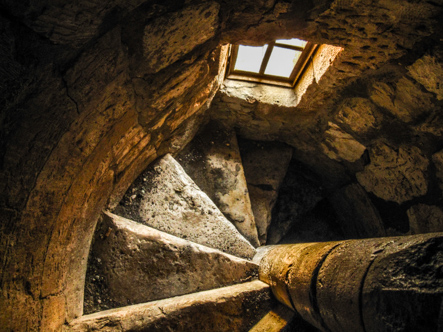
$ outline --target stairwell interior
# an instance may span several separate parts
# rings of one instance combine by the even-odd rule
[[[306,331],[441,331],[443,327],[443,243],[443,82],[443,4],[441,0],[210,0],[88,0],[2,1],[0,10],[0,331]],[[319,46],[311,56],[296,86],[290,89],[225,78],[230,45],[265,45],[279,39],[303,39]]]

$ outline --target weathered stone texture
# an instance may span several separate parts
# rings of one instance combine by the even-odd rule
[[[410,66],[408,67],[408,71],[411,76],[418,82],[424,86],[429,92],[433,92],[436,96],[438,100],[443,100],[443,90],[442,86],[441,77],[443,77],[443,66],[442,62],[443,54],[441,50],[437,56],[426,55],[419,59]]]
[[[408,209],[407,213],[409,221],[409,228],[410,226],[409,234],[419,234],[437,232],[443,232],[443,212],[441,208],[434,206],[423,204],[417,204]]]
[[[74,3],[70,2],[62,1],[55,2],[51,1],[33,2],[29,9],[16,14],[25,17],[25,23],[33,30],[57,44],[61,44],[68,45],[75,48],[79,48],[100,35],[106,26],[113,26],[106,21],[114,20],[117,21],[144,2],[141,0],[135,0],[127,1],[115,0],[104,3],[99,1],[91,0],[81,0]],[[14,10],[17,8],[13,6]]]
[[[374,129],[380,123],[382,116],[378,114],[375,108],[375,105],[371,103],[368,99],[356,97],[354,98],[345,99],[340,105],[338,111],[337,119],[342,123],[347,125],[354,132],[358,134],[364,134]]]
[[[419,84],[406,77],[402,77],[396,82],[394,86],[388,83],[382,82],[378,82],[374,84],[370,93],[371,100],[377,105],[386,109],[401,120],[405,122],[411,122],[416,120],[426,113],[430,111],[433,107],[430,93],[423,92]]]
[[[440,307],[443,295],[443,279],[441,275],[443,240],[441,232],[427,235],[422,235],[400,238],[387,245],[377,256],[367,272],[362,291],[363,320],[366,331],[384,331],[424,330],[428,331],[438,330]]]
[[[145,58],[147,71],[149,73],[155,73],[173,63],[191,51],[197,46],[203,43],[214,36],[218,25],[218,14],[220,5],[215,0],[197,5],[188,7],[179,12],[164,16],[157,19],[145,27],[143,39],[143,54]]]
[[[365,146],[360,143],[356,140],[349,134],[342,130],[339,126],[335,124],[330,122],[328,130],[325,133],[325,139],[322,145],[323,152],[332,159],[339,161],[344,161],[354,162],[358,160],[362,155],[366,149]]]
[[[441,57],[436,46],[441,42],[442,1],[325,1],[225,1],[205,19],[199,8],[217,8],[218,4],[198,1],[89,1],[27,1],[5,0],[1,3],[0,32],[0,209],[2,217],[0,247],[1,268],[0,324],[4,330],[60,330],[61,324],[81,315],[86,259],[96,220],[107,203],[115,204],[140,172],[159,155],[180,150],[193,136],[222,79],[217,53],[212,52],[220,41],[227,43],[242,41],[261,44],[276,38],[303,38],[318,43],[326,43],[345,48],[319,82],[310,86],[296,109],[243,101],[237,129],[254,139],[278,139],[295,147],[297,157],[315,171],[323,187],[333,190],[354,178],[356,167],[326,157],[320,147],[329,122],[336,122],[337,104],[344,98],[370,98],[372,83],[386,83],[393,92],[394,112],[382,106],[383,124],[372,133],[376,140],[384,138],[389,145],[412,151],[419,145],[427,156],[440,149],[443,124],[440,86]],[[145,33],[153,33],[165,29],[177,38],[184,31],[191,31],[177,52],[166,45],[171,52],[159,62],[171,64],[154,74],[147,73],[143,55]],[[396,189],[377,189],[373,192],[381,198],[402,202],[424,194],[426,185],[411,185],[405,183],[423,183],[421,175],[413,179],[407,174],[404,181],[398,180],[404,172],[392,174],[385,171],[378,179],[390,174],[396,179],[383,184],[400,187],[400,198]],[[154,25],[172,18],[179,25],[186,21],[185,29],[173,33],[171,24],[161,28]],[[422,204],[433,205],[442,198],[438,192],[431,203],[429,196],[420,197]],[[372,138],[355,135],[366,147],[374,144]],[[179,15],[191,11],[197,14],[191,23],[189,16],[181,20]],[[423,172],[425,161],[418,158],[417,163],[418,174]],[[400,158],[394,170],[402,169],[404,160]],[[163,47],[152,42],[152,50]],[[339,123],[345,131],[352,130]],[[173,93],[175,86],[181,93]],[[386,68],[393,68],[393,75]]]
[[[214,122],[210,122],[206,126],[185,149],[177,157],[177,159],[185,171],[193,180],[201,190],[207,194],[225,216],[229,220],[233,223],[242,235],[255,247],[259,246],[256,224],[253,212],[251,208],[251,204],[236,135],[235,131],[229,128],[225,128],[222,124]]]
[[[397,150],[383,143],[378,143],[369,149],[371,163],[367,165],[363,171],[356,174],[359,183],[368,191],[383,199],[400,203],[405,202],[413,198],[425,195],[428,189],[428,179],[427,175],[429,162],[428,160],[417,147],[401,147]]]
[[[259,273],[260,279],[270,284],[273,292],[280,301],[290,307],[294,306],[296,311],[307,321],[322,331],[372,331],[438,330],[440,308],[443,295],[443,282],[441,276],[443,236],[441,232],[434,234],[322,243],[309,243],[273,246],[267,250],[261,260]]]
[[[291,310],[280,304],[278,307],[272,310],[268,313],[255,325],[252,328],[249,332],[276,332],[285,331],[289,324],[292,319],[294,319],[295,313]]]
[[[205,193],[201,191],[172,156],[166,155],[150,166],[148,170],[142,174],[140,180],[141,184],[140,188],[134,187],[134,192],[130,188],[127,194],[127,199],[115,209],[115,213],[143,223],[149,226],[170,234],[241,257],[251,258],[254,254],[254,249],[251,245],[223,215]]]
[[[296,104],[297,106],[308,89],[314,82],[317,84],[319,83],[322,77],[326,72],[339,54],[344,48],[330,45],[320,45],[318,49],[313,56],[312,61],[308,63],[304,71],[304,73],[299,79],[294,89],[295,94],[296,98]]]
[[[325,258],[332,249],[340,243],[332,242],[330,243],[310,243],[276,246],[271,247],[269,251],[265,252],[263,257],[260,262],[259,278],[270,285],[275,296],[284,304],[298,313],[305,320],[316,327],[322,329],[320,314],[316,307],[316,299],[313,293],[315,287],[312,283],[316,276],[318,270]]]
[[[231,332],[246,332],[275,305],[275,301],[272,297],[269,286],[259,280],[251,282],[158,301],[115,309],[84,316],[65,327],[65,331],[74,331],[78,332],[101,331],[105,328],[109,332],[114,331],[119,332],[128,331],[209,331],[213,330]]]
[[[104,213],[103,218],[95,235],[90,255],[85,294],[86,314],[102,310],[177,296],[226,286],[250,280],[258,275],[258,266],[248,261],[181,239],[146,226],[109,213]],[[100,294],[107,294],[105,298]]]

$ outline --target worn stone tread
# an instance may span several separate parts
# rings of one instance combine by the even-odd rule
[[[252,258],[255,253],[254,247],[244,238],[230,221],[225,217],[211,200],[194,182],[186,173],[182,167],[171,155],[167,154],[155,162],[142,174],[143,180],[142,189],[133,202],[127,205],[121,205],[115,209],[115,213],[143,223],[164,232],[243,258]]]
[[[221,124],[212,120],[177,157],[177,159],[188,174],[195,182],[211,199],[225,216],[229,220],[233,223],[242,235],[255,247],[260,246],[256,223],[251,205],[251,201],[245,176],[245,173],[235,130],[231,128],[226,128]]]
[[[280,305],[273,309],[266,314],[249,332],[280,332],[286,328],[291,320],[294,316],[295,312],[289,309],[285,305]]]
[[[242,259],[205,246],[188,241],[116,215],[109,212],[105,212],[96,232],[90,255],[86,284],[86,296],[88,307],[85,306],[85,312],[90,313],[96,311],[172,297],[226,286],[255,279],[258,275],[258,265],[247,260]],[[107,294],[101,297],[96,294]]]
[[[182,296],[104,311],[82,317],[73,321],[69,325],[65,325],[64,331],[86,332],[99,331],[117,332],[136,331],[212,331],[216,328],[220,332],[224,331],[235,332],[247,331],[276,304],[272,296],[268,285],[258,280],[241,284]]]

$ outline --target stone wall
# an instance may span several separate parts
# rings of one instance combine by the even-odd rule
[[[442,15],[440,10],[419,1],[414,10],[409,3],[391,2],[337,1],[314,21],[319,25],[315,29],[307,28],[294,36],[313,41],[322,41],[344,48],[318,82],[312,83],[296,108],[275,100],[284,95],[267,100],[263,98],[251,98],[251,84],[234,89],[231,81],[224,82],[211,107],[211,116],[235,127],[241,136],[249,139],[282,141],[294,147],[294,158],[316,173],[321,183],[318,187],[325,189],[323,196],[331,201],[342,228],[374,227],[379,230],[373,233],[349,231],[344,234],[351,237],[380,236],[386,232],[393,235],[430,231],[440,231],[443,221],[439,216],[443,205],[440,183],[442,165],[440,158],[442,145],[441,118],[441,81],[443,54],[437,40],[442,32],[435,20]],[[336,199],[349,189],[363,187],[359,195],[347,195],[347,199]],[[371,219],[375,224],[370,227],[365,218]],[[350,198],[357,201],[345,204]],[[424,224],[420,232],[417,224]]]

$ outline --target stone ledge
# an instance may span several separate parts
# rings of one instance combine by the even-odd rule
[[[99,312],[91,315],[87,315],[73,321],[68,325],[64,325],[64,331],[86,332],[97,331],[162,331],[212,331],[216,325],[218,331],[247,331],[276,304],[271,295],[270,286],[260,281],[253,281],[246,283],[162,300]]]

